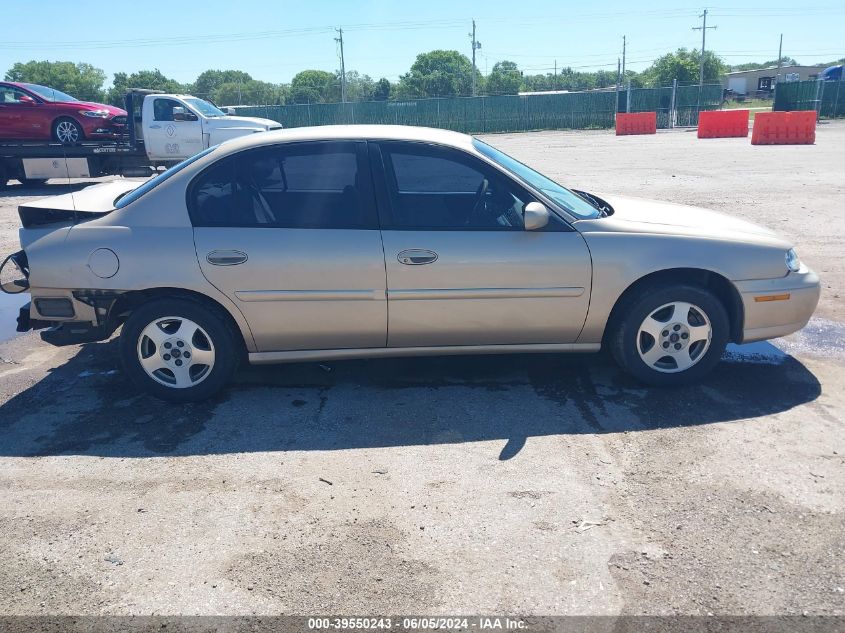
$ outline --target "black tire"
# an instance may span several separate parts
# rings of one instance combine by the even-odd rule
[[[236,334],[219,311],[197,301],[178,298],[162,298],[147,303],[130,314],[123,327],[119,342],[120,354],[125,372],[137,386],[154,397],[171,402],[192,402],[207,399],[224,388],[237,367],[240,357],[239,347],[236,343]],[[214,352],[214,362],[209,371],[194,385],[180,388],[163,384],[152,377],[141,365],[139,345],[148,348],[152,343],[148,340],[141,344],[142,334],[147,326],[166,317],[190,320],[201,328],[197,349],[208,348],[206,334]],[[152,372],[161,379],[169,379],[168,368],[162,373]],[[155,352],[165,353],[163,344],[162,349]],[[196,340],[188,344],[197,344]]]
[[[729,317],[722,302],[708,290],[695,286],[680,284],[663,285],[656,284],[645,288],[621,305],[610,326],[608,341],[611,353],[620,367],[642,382],[653,386],[664,387],[678,386],[697,382],[710,372],[719,361],[729,340],[730,334]],[[668,373],[659,370],[645,362],[640,354],[644,341],[648,342],[649,336],[639,334],[641,324],[663,306],[674,302],[687,302],[701,309],[709,321],[711,330],[709,347],[697,356],[694,364],[687,369]],[[666,362],[663,369],[671,369],[671,362]]]
[[[84,140],[84,133],[80,124],[75,120],[69,117],[61,117],[52,123],[51,131],[53,140],[61,143],[64,145],[76,145]]]
[[[45,185],[48,179],[44,178],[24,178],[19,180],[23,186],[29,188],[36,188]]]

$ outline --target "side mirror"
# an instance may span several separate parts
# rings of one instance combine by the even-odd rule
[[[28,95],[23,95],[19,98],[19,102],[23,104],[32,105],[37,105],[38,102],[33,98]]]
[[[184,107],[179,106],[175,106],[172,111],[173,121],[197,121],[197,116],[192,113],[187,111]]]
[[[548,209],[542,204],[538,202],[531,202],[525,205],[523,213],[525,230],[532,231],[541,229],[549,223],[550,217]]]

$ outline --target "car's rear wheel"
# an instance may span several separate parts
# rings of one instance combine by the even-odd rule
[[[610,347],[614,357],[620,366],[643,382],[657,386],[675,386],[695,382],[707,374],[719,361],[729,339],[729,318],[724,306],[711,292],[702,288],[684,285],[673,285],[669,287],[653,286],[642,290],[637,299],[630,300],[623,306],[610,334]]]
[[[65,145],[74,145],[80,142],[84,139],[84,134],[82,128],[78,122],[71,118],[67,117],[61,117],[54,122],[52,128],[52,133],[53,139]]]
[[[175,402],[187,402],[205,399],[222,389],[231,377],[238,363],[239,356],[233,333],[222,316],[215,310],[195,301],[175,298],[151,301],[131,314],[124,325],[120,338],[120,351],[124,367],[131,380],[145,391],[160,399]]]

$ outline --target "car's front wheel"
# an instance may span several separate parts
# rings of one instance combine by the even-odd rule
[[[610,334],[610,347],[614,357],[620,366],[643,382],[657,386],[675,386],[697,381],[705,375],[718,363],[729,340],[729,319],[725,308],[718,298],[706,289],[685,285],[674,285],[667,287],[652,286],[643,290],[639,297],[628,302],[622,309]]]
[[[58,119],[53,123],[52,130],[53,139],[64,145],[75,145],[84,139],[84,133],[80,124],[72,118],[67,117],[63,117]]]
[[[212,309],[198,302],[176,298],[156,300],[146,304],[131,314],[124,325],[120,338],[120,351],[125,370],[135,384],[157,398],[175,402],[187,402],[205,399],[222,389],[231,377],[238,363],[239,356],[234,335],[222,316]]]

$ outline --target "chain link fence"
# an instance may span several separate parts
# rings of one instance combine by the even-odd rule
[[[711,85],[607,91],[593,91],[569,93],[444,98],[398,101],[384,101],[270,106],[240,106],[235,108],[240,115],[265,117],[279,122],[286,128],[340,124],[396,124],[434,127],[468,133],[488,133],[556,129],[608,129],[614,127],[616,110],[623,112],[658,111],[658,127],[691,126],[697,125],[699,111],[720,108],[722,97],[721,85]]]
[[[814,110],[818,113],[820,118],[834,118],[845,117],[845,80],[835,81],[810,80],[776,84],[773,108],[776,111],[799,111]]]

